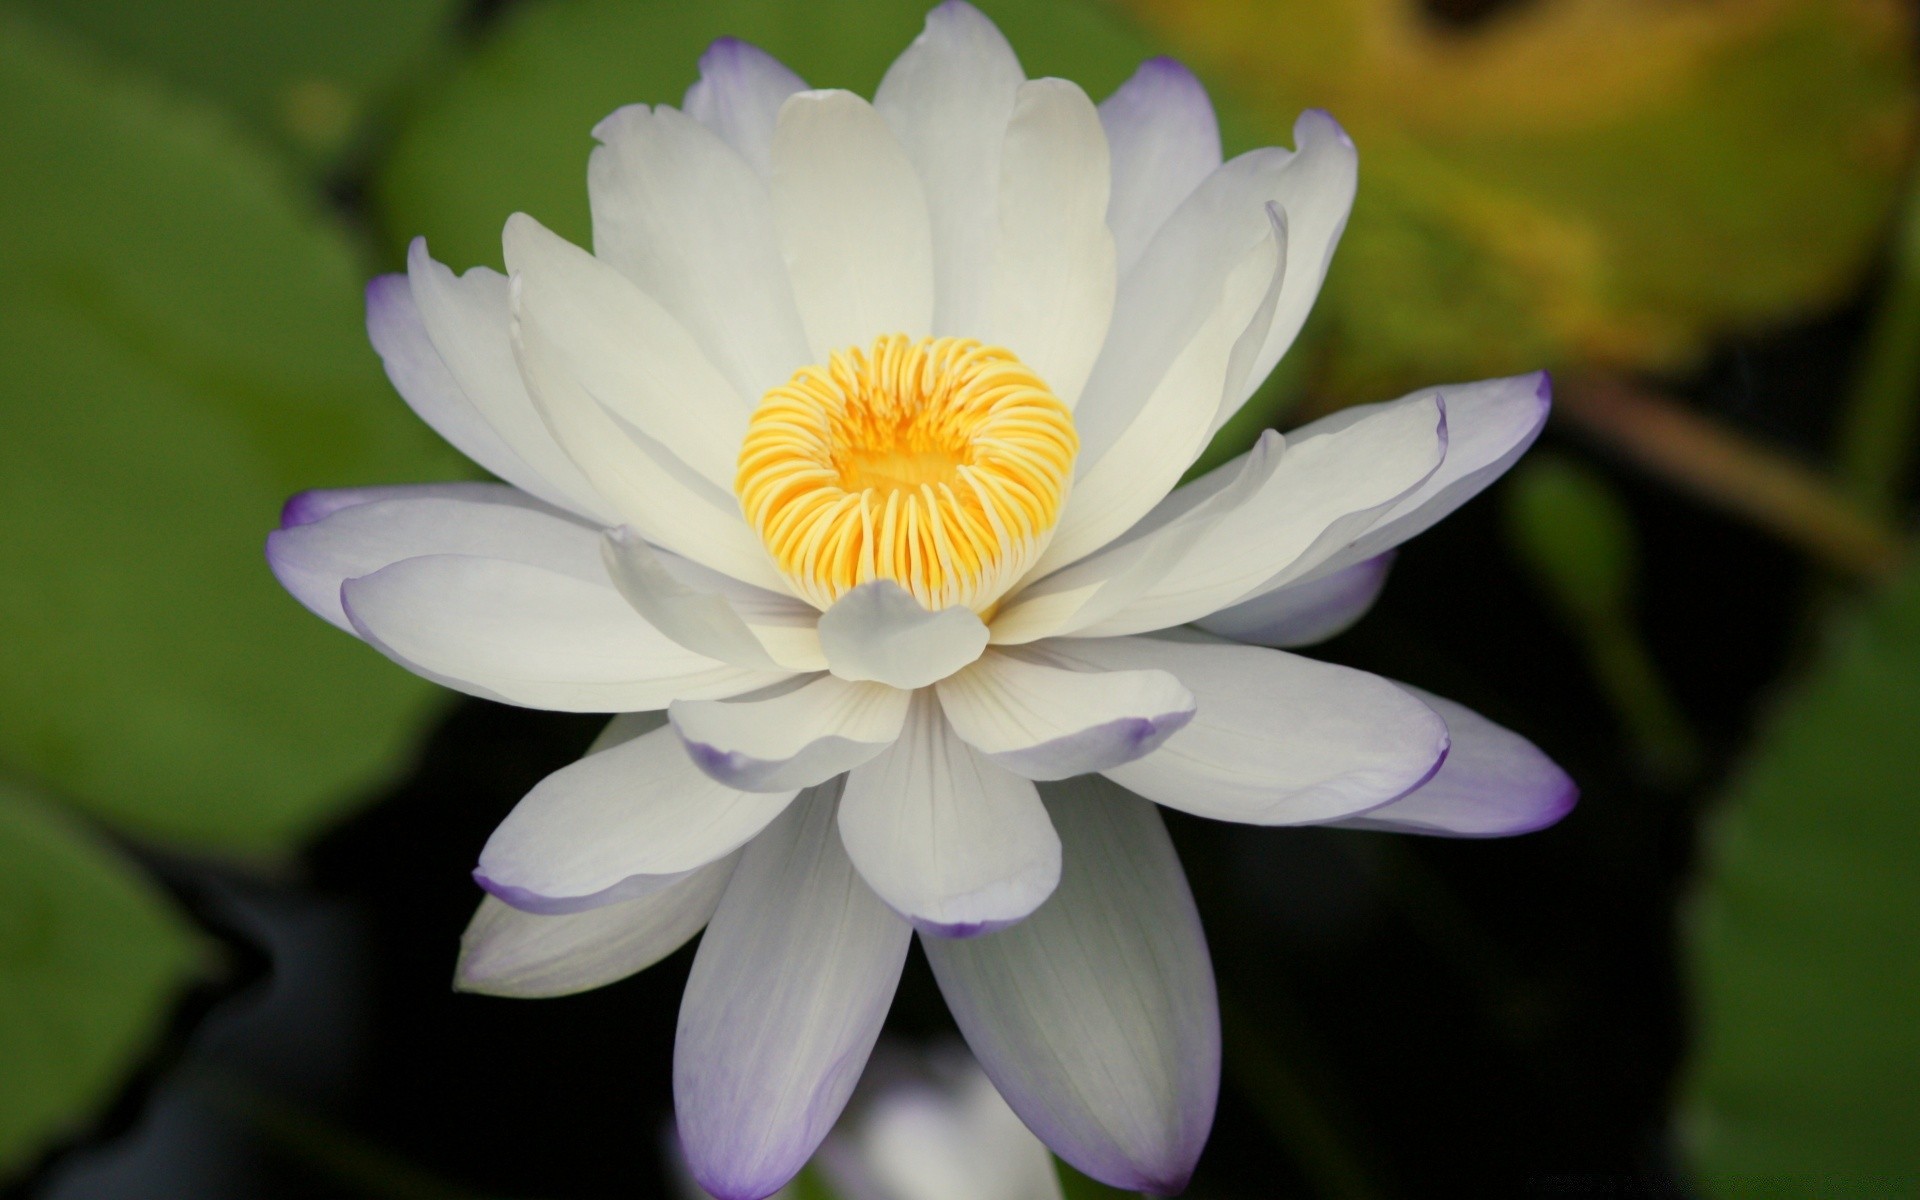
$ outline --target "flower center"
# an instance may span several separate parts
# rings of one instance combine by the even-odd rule
[[[1038,559],[1059,517],[1079,444],[1070,413],[1038,377],[1008,350],[958,338],[920,339],[894,334],[878,337],[870,351],[855,347],[833,352],[825,365],[809,365],[766,394],[753,415],[741,451],[735,488],[747,518],[796,592],[823,610],[855,586],[878,579],[894,580],[931,611],[958,604],[984,611]]]

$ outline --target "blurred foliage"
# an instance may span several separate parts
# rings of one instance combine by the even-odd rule
[[[259,549],[283,499],[305,486],[445,478],[459,468],[394,397],[364,339],[360,295],[366,271],[342,231],[293,190],[260,153],[200,109],[103,68],[24,18],[0,14],[0,177],[34,182],[0,191],[0,268],[10,285],[0,297],[0,357],[8,366],[0,421],[0,538],[10,554],[0,591],[9,652],[0,679],[0,771],[27,777],[135,833],[233,851],[281,851],[392,773],[412,744],[438,692],[299,609],[272,580]]]
[[[1670,786],[1684,782],[1699,766],[1700,747],[1664,682],[1640,632],[1634,609],[1639,561],[1638,538],[1628,511],[1602,478],[1569,459],[1535,451],[1517,467],[1504,490],[1511,543],[1582,643],[1595,677],[1619,719],[1643,774],[1652,782]]]
[[[5,1065],[4,1086],[0,1086],[0,1182],[21,1168],[50,1142],[74,1134],[124,1082],[132,1063],[157,1030],[164,1010],[204,965],[198,937],[164,897],[115,853],[66,817],[17,790],[0,783],[0,981],[0,1063]]]
[[[1258,117],[1257,141],[1282,141],[1301,108],[1326,107],[1361,146],[1362,183],[1349,230],[1322,300],[1334,346],[1329,383],[1351,399],[1378,399],[1437,379],[1478,378],[1549,366],[1676,367],[1693,359],[1714,332],[1792,317],[1833,303],[1855,284],[1891,209],[1914,135],[1916,107],[1909,8],[1894,0],[1735,0],[1676,5],[1662,0],[1540,0],[1503,7],[1464,30],[1433,20],[1420,0],[1120,0],[1128,9]]]
[[[463,5],[459,0],[115,0],[14,0],[20,7],[93,42],[115,58],[151,72],[179,89],[224,104],[254,129],[312,162],[327,165],[349,148],[367,113],[437,51]]]
[[[1913,1194],[1920,1189],[1920,1141],[1913,1136],[1920,1101],[1920,964],[1912,945],[1920,921],[1920,877],[1913,865],[1920,842],[1920,742],[1913,723],[1920,708],[1920,570],[1911,569],[1833,631],[1807,675],[1773,716],[1725,796],[1705,844],[1703,879],[1688,928],[1698,1038],[1683,1092],[1681,1131],[1703,1191],[1711,1196]]]

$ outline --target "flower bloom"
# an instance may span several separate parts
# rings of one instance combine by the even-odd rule
[[[396,387],[425,421],[503,481],[306,493],[290,502],[268,552],[279,579],[305,605],[414,672],[471,694],[535,708],[618,713],[588,756],[538,784],[489,839],[475,875],[488,894],[466,935],[459,986],[522,997],[591,989],[652,964],[704,929],[677,1029],[675,1086],[681,1141],[700,1184],[727,1200],[768,1196],[804,1164],[844,1106],[879,1030],[916,929],[963,1034],[1012,1109],[1064,1159],[1113,1186],[1169,1194],[1184,1187],[1212,1121],[1221,1052],[1211,970],[1195,907],[1154,804],[1250,824],[1333,824],[1459,836],[1500,836],[1551,824],[1573,803],[1569,779],[1524,739],[1448,702],[1374,676],[1283,652],[1345,628],[1378,593],[1391,552],[1504,472],[1538,433],[1549,403],[1544,375],[1441,388],[1322,419],[1176,489],[1183,472],[1293,342],[1324,276],[1355,192],[1355,147],[1326,113],[1303,114],[1292,151],[1262,148],[1222,164],[1213,112],[1193,76],[1156,59],[1097,107],[1069,81],[1030,79],[987,18],[958,1],[937,8],[872,100],[816,89],[752,46],[717,42],[681,108],[629,106],[600,123],[590,167],[594,254],[516,214],[504,227],[507,272],[450,273],[415,242],[407,273],[371,285],[368,327]]]

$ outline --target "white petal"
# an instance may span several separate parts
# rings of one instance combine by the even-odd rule
[[[1179,543],[1187,548],[1161,579],[1112,615],[1073,630],[1075,636],[1111,636],[1160,629],[1197,620],[1261,591],[1307,576],[1353,542],[1357,536],[1436,471],[1447,452],[1447,426],[1444,408],[1434,402],[1384,410],[1333,435],[1286,445],[1276,464],[1264,464],[1257,453],[1227,467],[1247,471],[1247,481],[1219,494],[1216,504],[1153,530],[1139,540]],[[1062,573],[1063,578],[1101,575],[1106,569],[1100,554]]]
[[[474,878],[491,893],[517,908],[538,913],[579,912],[662,890],[678,877],[719,860],[755,836],[786,808],[795,793],[753,793],[725,787],[696,769],[670,729],[661,728],[592,754],[551,775],[534,788],[495,830],[482,850]]]
[[[347,508],[391,500],[433,498],[485,503],[513,503],[535,508],[547,507],[520,489],[495,483],[471,481],[441,483],[380,485],[356,487],[312,489],[295,494],[283,504],[279,527],[286,529],[317,522]]]
[[[528,564],[459,555],[431,555],[407,559],[341,585],[343,606],[359,635],[406,668],[464,692],[517,705],[568,711],[615,712],[664,708],[674,698],[727,696],[777,682],[789,673],[737,669],[683,648],[648,625],[613,588]]]
[[[1286,274],[1265,330],[1254,337],[1244,378],[1224,396],[1211,425],[1221,425],[1257,387],[1295,336],[1318,291],[1353,198],[1356,160],[1351,143],[1325,113],[1309,112],[1295,124],[1297,153],[1268,146],[1234,158],[1202,182],[1164,223],[1134,267],[1122,279],[1109,339],[1088,385],[1088,399],[1076,413],[1084,459],[1097,461],[1134,419],[1159,379],[1216,306],[1221,282],[1263,234],[1270,202],[1283,213],[1288,233]]]
[[[874,106],[897,135],[922,184],[929,214],[935,285],[932,332],[944,335],[979,337],[988,324],[996,242],[999,236],[999,203],[1003,143],[1024,73],[1010,45],[988,18],[966,3],[943,3],[928,13],[924,30],[888,70],[875,95]]]
[[[616,111],[593,131],[604,144],[593,152],[589,172],[596,254],[622,271],[677,319],[748,407],[811,359],[774,229],[772,206],[765,179],[718,136],[690,116],[665,107],[634,105]],[[775,110],[767,108],[762,155],[769,153]],[[737,434],[726,452],[726,483],[730,483]]]
[[[460,277],[430,257],[424,239],[415,238],[408,255],[409,295],[420,325],[464,399],[512,459],[499,458],[477,441],[473,451],[476,461],[532,495],[601,522],[614,511],[552,436],[528,395],[513,354],[508,280],[488,268],[475,268]],[[463,452],[479,435],[455,441],[450,427],[442,430]],[[440,411],[451,411],[451,399],[441,404]],[[423,411],[429,422],[442,427]]]
[[[937,692],[948,721],[959,736],[1000,766],[1033,780],[1055,780],[1114,767],[1152,752],[1193,718],[1195,699],[1175,677],[1164,671],[1090,672],[1052,665],[1030,652],[989,652],[973,665],[939,682]]]
[[[734,869],[736,855],[702,867],[650,895],[577,913],[546,915],[523,912],[490,895],[483,900],[463,936],[454,985],[459,990],[506,997],[543,998],[584,992],[620,980],[660,961],[691,939],[709,920]]]
[[[747,525],[730,490],[705,479],[633,425],[618,421],[571,372],[566,355],[538,311],[515,311],[514,346],[530,393],[555,435],[618,512],[619,517],[655,545],[739,579],[776,592],[788,591],[755,532]],[[510,246],[551,237],[529,218],[517,215],[507,225]]]
[[[845,594],[818,621],[820,643],[832,673],[850,682],[876,681],[907,690],[930,684],[977,659],[987,643],[988,629],[971,610],[957,605],[933,613],[921,607],[907,590],[886,579],[862,585]]]
[[[849,774],[838,821],[849,856],[874,892],[919,928],[946,936],[969,936],[1010,925],[1031,913],[1055,888],[1061,869],[1060,846],[1032,783],[993,764],[953,734],[930,693],[918,693],[899,738],[885,754]]]
[[[1206,817],[1266,825],[1321,823],[1349,817],[1393,801],[1432,777],[1448,750],[1447,724],[1432,710],[1395,685],[1370,674],[1261,647],[1141,638],[1060,640],[1043,644],[1054,655],[1100,669],[1156,669],[1171,672],[1197,697],[1195,719],[1151,755],[1105,772],[1111,779],[1156,802]]]
[[[457,554],[522,562],[590,581],[606,578],[597,561],[598,531],[505,485],[475,483],[379,489],[384,498],[345,504],[317,518],[311,505],[299,515],[308,518],[269,534],[266,553],[277,580],[307,608],[345,631],[354,629],[339,600],[342,583],[412,557],[436,554]]]
[[[1111,150],[1113,182],[1107,221],[1114,234],[1119,270],[1128,270],[1138,259],[1158,229],[1188,195],[1223,162],[1217,121],[1203,84],[1184,66],[1171,57],[1146,60],[1130,79],[1098,106]]]
[[[700,79],[688,89],[683,101],[683,109],[730,144],[763,179],[771,176],[771,147],[780,107],[788,96],[807,87],[803,79],[762,49],[735,38],[723,36],[712,43],[699,60]]]
[[[1383,589],[1395,552],[1389,551],[1338,570],[1294,583],[1217,612],[1195,622],[1202,629],[1237,641],[1277,647],[1305,646],[1328,640],[1349,628],[1367,612]]]
[[[1104,453],[1090,458],[1084,443],[1073,486],[1058,528],[1032,573],[1036,577],[1079,560],[1122,535],[1170,491],[1210,438],[1212,419],[1256,347],[1283,280],[1287,244],[1284,224],[1270,219],[1266,234],[1256,241],[1220,285],[1212,311],[1162,375],[1145,404]]]
[[[518,281],[514,312],[519,323],[537,322],[546,335],[553,366],[564,372],[601,405],[642,434],[660,444],[718,488],[730,491],[749,410],[747,401],[711,365],[694,339],[664,307],[615,269],[527,218],[511,219],[504,239],[508,266]]]
[[[711,777],[732,787],[756,791],[782,791],[819,784],[877,756],[900,734],[911,694],[876,683],[851,683],[822,674],[793,689],[765,697],[744,697],[729,701],[677,701],[669,707],[670,720],[695,763]]]
[[[776,1190],[802,1167],[838,1118],[870,1054],[897,985],[910,939],[910,928],[882,904],[855,874],[834,832],[835,786],[811,790],[748,848],[699,947],[680,1010],[675,1049],[674,1088],[679,1136],[692,1173],[708,1191],[722,1197],[763,1197]]]
[[[1399,685],[1439,713],[1447,722],[1452,744],[1447,758],[1434,778],[1402,799],[1354,819],[1338,822],[1339,826],[1456,837],[1501,837],[1531,832],[1553,824],[1570,812],[1578,797],[1578,789],[1569,776],[1528,740],[1451,701],[1405,684]]]
[[[1210,1131],[1219,1084],[1220,1038],[1213,974],[1199,920],[1176,855],[1153,806],[1095,777],[1045,786],[1046,804],[1065,844],[1066,868],[1058,893],[1027,920],[1009,930],[970,940],[923,938],[921,942],[957,1022],[973,1051],[1016,1113],[1060,1156],[1081,1171],[1115,1187],[1169,1196],[1182,1191]]]
[[[626,526],[607,532],[601,545],[606,571],[619,591],[649,623],[685,648],[735,666],[767,670],[816,671],[826,667],[817,636],[818,611],[801,601],[730,581],[663,554]]]
[[[773,144],[772,195],[777,232],[791,276],[795,297],[815,362],[825,362],[830,352],[852,346],[869,347],[877,336],[896,332],[917,338],[931,332],[933,299],[932,247],[925,196],[913,168],[888,126],[866,101],[844,90],[795,93],[783,106]]]
[[[1074,83],[1044,78],[1021,85],[1001,157],[993,290],[984,340],[1012,349],[1070,409],[1076,402],[1103,344],[1113,307],[1116,282],[1114,242],[1105,222],[1111,171],[1105,136],[1093,104]]]
[[[1426,530],[1499,478],[1533,444],[1545,424],[1551,405],[1551,382],[1545,371],[1527,375],[1426,389],[1393,402],[1349,408],[1298,429],[1288,436],[1295,442],[1334,435],[1376,413],[1394,407],[1418,406],[1439,397],[1446,405],[1448,437],[1445,461],[1420,487],[1382,514],[1360,537],[1321,568],[1325,572],[1368,559]]]

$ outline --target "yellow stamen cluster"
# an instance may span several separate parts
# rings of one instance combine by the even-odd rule
[[[833,352],[825,365],[809,365],[766,394],[751,419],[740,455],[735,487],[745,515],[796,592],[822,610],[862,582],[893,579],[932,611],[959,604],[984,612],[1037,559],[1059,518],[1079,444],[1070,413],[1038,377],[1008,350],[958,338],[912,340],[898,334],[879,337],[869,351],[856,347]]]

